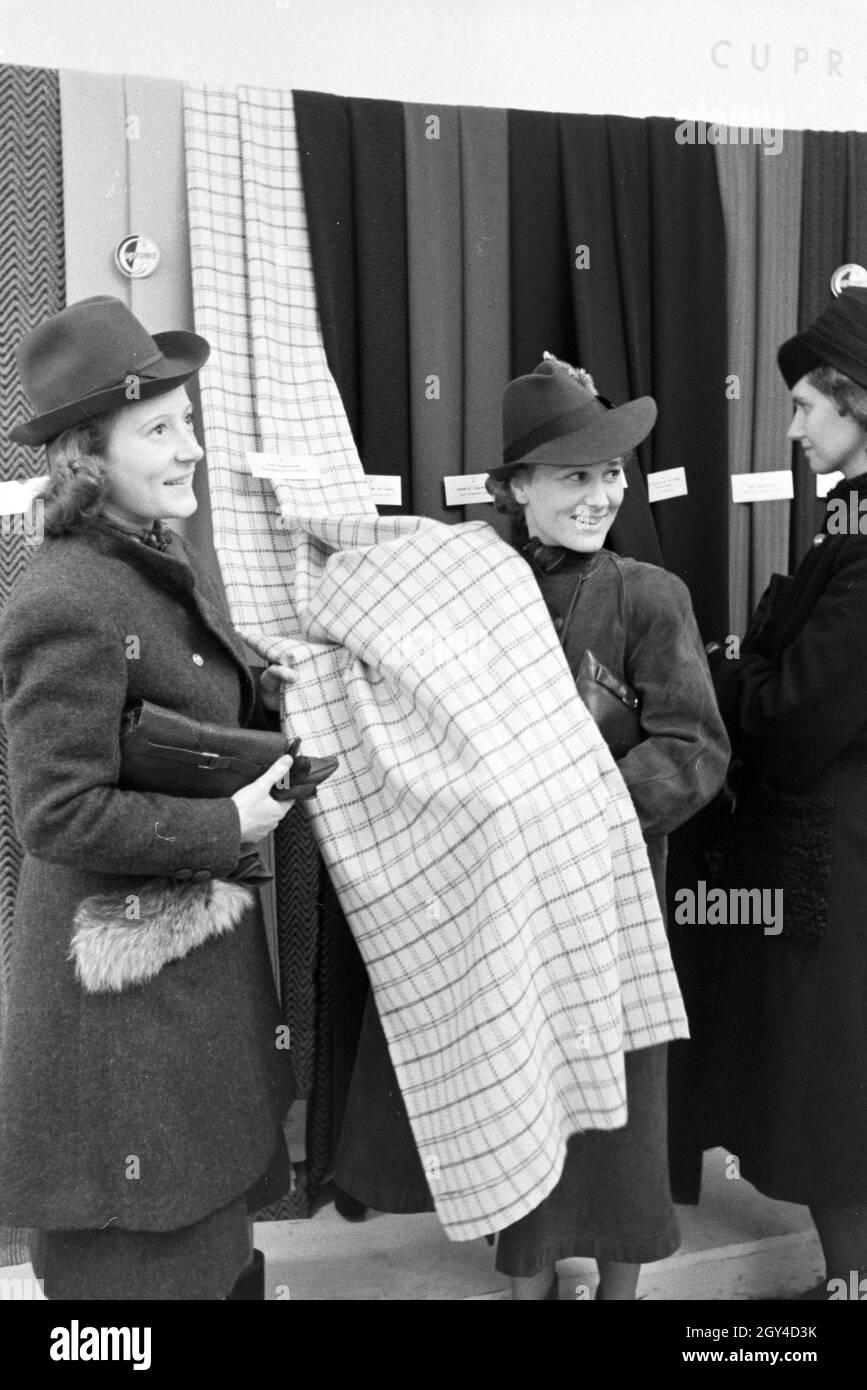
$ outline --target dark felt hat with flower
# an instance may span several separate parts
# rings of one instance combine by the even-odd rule
[[[636,446],[648,435],[656,420],[657,408],[652,397],[642,397],[614,408],[598,394],[589,373],[562,362],[547,353],[532,373],[515,379],[506,386],[503,401],[503,464],[489,471],[492,478],[506,478],[523,463],[562,467],[598,464],[621,456]]]

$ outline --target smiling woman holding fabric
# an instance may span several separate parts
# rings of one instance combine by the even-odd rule
[[[295,1092],[291,1064],[279,1044],[281,1021],[257,900],[238,869],[243,847],[264,838],[292,805],[269,794],[293,762],[288,756],[232,796],[190,797],[124,789],[119,749],[122,716],[131,703],[147,700],[185,718],[233,728],[264,723],[262,703],[276,710],[280,685],[292,672],[276,666],[264,674],[261,700],[222,601],[193,553],[162,521],[190,516],[197,506],[191,483],[201,453],[184,384],[203,366],[210,348],[203,338],[183,331],[150,336],[119,300],[101,296],[70,306],[26,335],[18,364],[35,416],[12,431],[17,443],[48,446],[50,476],[43,498],[46,539],[13,593],[0,622],[0,666],[13,808],[24,855],[17,903],[7,1025],[0,1074],[0,1222],[38,1230],[33,1263],[51,1299],[223,1299],[250,1262],[249,1212],[286,1190],[291,1175],[280,1126]]]
[[[548,606],[576,684],[618,764],[643,831],[660,904],[664,914],[667,836],[710,800],[723,782],[729,754],[688,592],[679,578],[660,568],[618,556],[603,545],[624,497],[623,457],[648,434],[656,418],[656,404],[647,397],[612,408],[598,396],[589,374],[547,356],[534,372],[510,383],[504,396],[504,465],[491,471],[488,487],[501,509],[521,515],[529,538],[522,548]],[[496,1267],[512,1277],[513,1298],[525,1300],[556,1298],[556,1260],[573,1256],[595,1256],[601,1277],[596,1297],[606,1300],[634,1299],[641,1263],[664,1258],[680,1241],[670,1194],[667,1155],[666,1046],[660,1045],[625,1054],[628,1116],[624,1129],[572,1135],[559,1184],[538,1208],[500,1234]]]

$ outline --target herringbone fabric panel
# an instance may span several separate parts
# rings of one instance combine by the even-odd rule
[[[26,330],[64,305],[64,276],[60,109],[57,72],[41,69],[0,64],[0,305],[0,479],[22,479],[45,472],[42,457],[7,440],[9,428],[29,414],[15,365],[15,347]],[[2,1028],[10,964],[13,914],[21,857],[12,822],[7,767],[5,732],[0,724],[0,1024]],[[4,606],[11,588],[27,563],[38,535],[36,512],[19,519],[4,518],[0,540],[0,607]],[[27,1262],[26,1233],[0,1229],[0,1266]]]
[[[299,1099],[310,1100],[313,1078],[313,1056],[314,1048],[316,931],[309,925],[317,920],[321,859],[307,817],[294,811],[281,822],[274,836],[275,882],[280,994],[284,1018],[291,1031],[291,1049]]]

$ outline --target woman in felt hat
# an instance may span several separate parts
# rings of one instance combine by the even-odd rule
[[[23,848],[5,1036],[0,1065],[0,1223],[37,1229],[34,1265],[50,1299],[218,1299],[240,1295],[251,1254],[248,1213],[287,1190],[290,1174],[281,1126],[295,1089],[255,893],[234,875],[243,846],[264,838],[292,805],[268,794],[292,763],[288,757],[230,798],[201,799],[121,790],[117,741],[125,706],[142,698],[194,719],[235,726],[265,722],[263,704],[274,711],[288,668],[269,667],[258,691],[224,605],[193,551],[162,523],[194,512],[193,472],[202,457],[185,385],[208,359],[208,343],[190,332],[149,335],[120,300],[99,296],[68,307],[24,337],[17,361],[35,415],[11,432],[17,443],[47,447],[50,475],[43,496],[45,539],[14,591],[0,621],[0,669],[14,815]]]
[[[768,1196],[809,1206],[824,1251],[825,1278],[810,1297],[865,1297],[851,1291],[867,1273],[867,643],[867,289],[848,286],[809,328],[781,345],[777,358],[792,400],[793,416],[787,437],[800,443],[813,474],[843,474],[827,497],[825,523],[792,577],[774,575],[749,624],[738,655],[711,643],[711,666],[721,709],[732,739],[735,807],[723,860],[722,881],[727,886],[782,892],[782,931],[718,928],[717,1009],[708,1070],[709,1143],[723,1144],[740,1157],[740,1173]]]
[[[638,727],[626,750],[600,713],[600,729],[611,745],[643,830],[660,903],[664,912],[667,835],[712,799],[724,780],[729,754],[687,588],[677,577],[658,567],[624,558],[605,548],[605,540],[623,500],[625,458],[647,436],[656,419],[656,405],[648,396],[613,409],[598,395],[589,375],[547,356],[533,372],[510,383],[504,395],[504,464],[491,472],[487,485],[499,507],[519,516],[527,530],[522,547],[550,611],[572,673],[578,678],[588,652],[601,666],[600,679],[620,685],[638,708]],[[561,1181],[540,1207],[499,1235],[496,1267],[511,1278],[515,1299],[556,1298],[556,1260],[572,1256],[595,1257],[600,1271],[599,1299],[634,1299],[641,1263],[666,1257],[679,1245],[679,1234],[670,1195],[667,1155],[666,1047],[658,1046],[626,1054],[628,1120],[624,1129],[571,1136]]]

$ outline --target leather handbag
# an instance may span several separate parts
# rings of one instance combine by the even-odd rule
[[[300,739],[289,744],[282,733],[230,727],[194,720],[146,701],[139,701],[123,714],[120,739],[120,784],[124,789],[156,792],[185,797],[229,797],[260,776],[283,754],[292,754],[294,761],[286,785],[275,785],[270,794],[278,800],[305,799],[316,795],[318,785],[337,769],[338,757],[309,758],[299,755]]]
[[[645,738],[640,720],[641,701],[638,695],[599,661],[590,650],[585,650],[575,679],[578,693],[614,757],[617,761]]]

